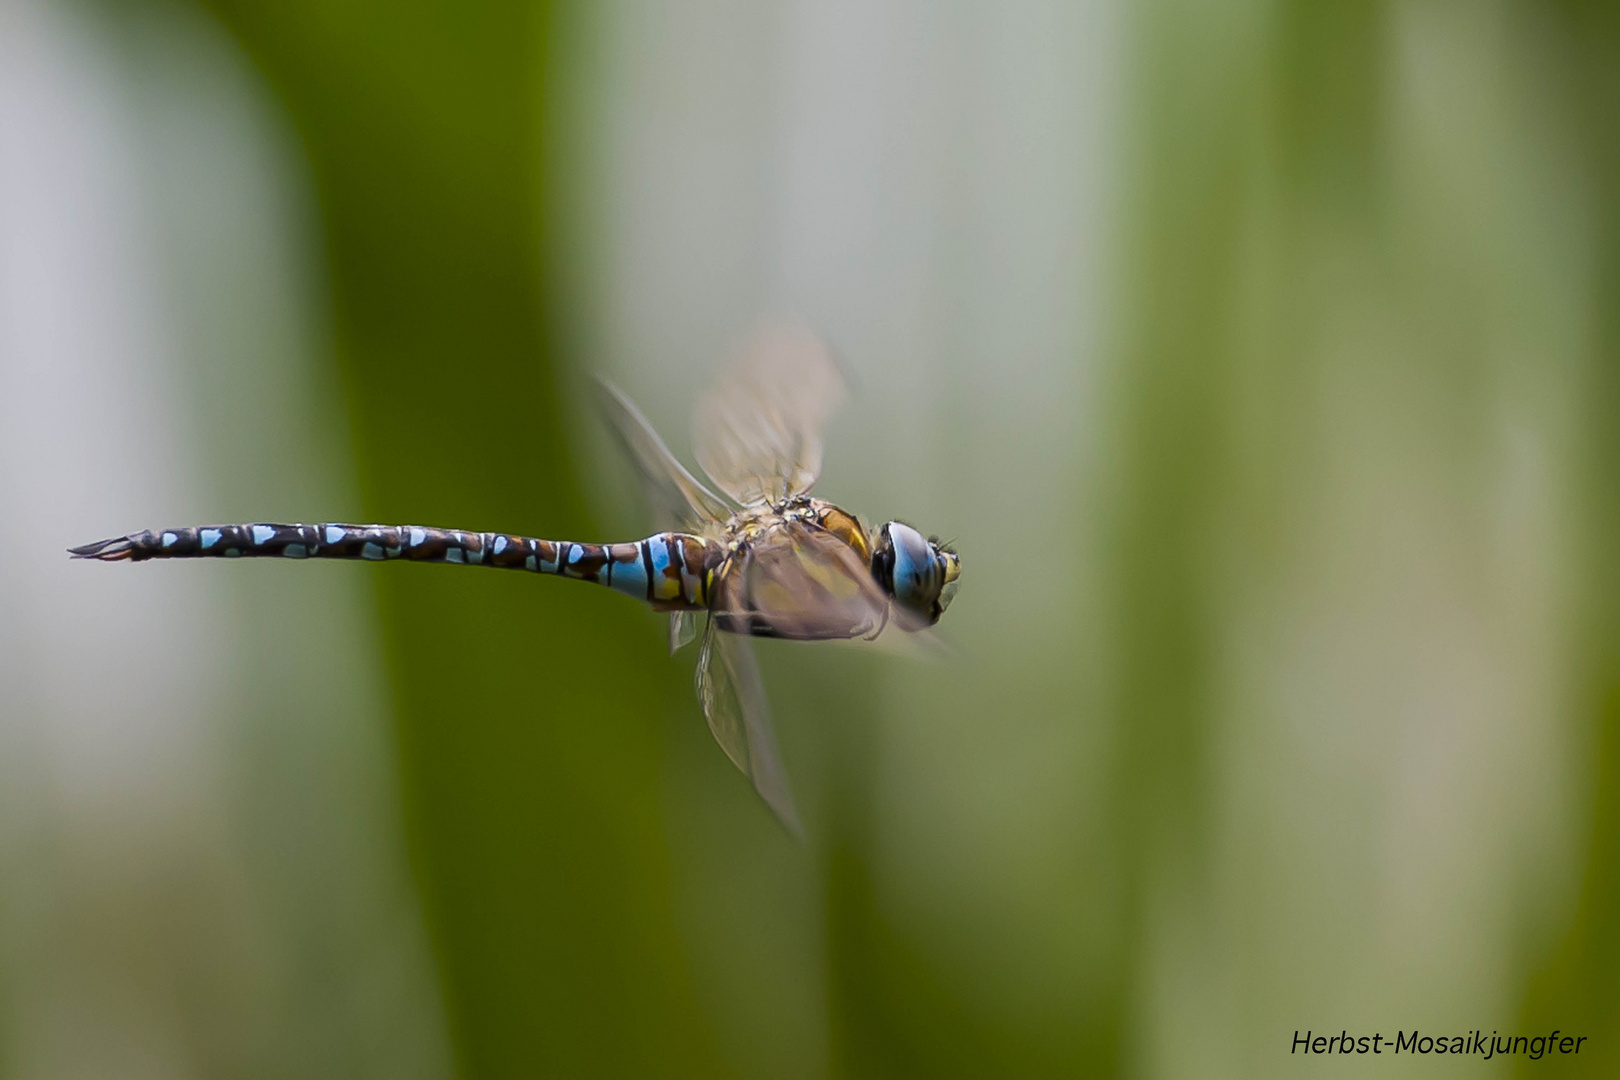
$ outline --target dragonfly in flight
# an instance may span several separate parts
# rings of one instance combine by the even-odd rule
[[[630,399],[599,379],[600,402],[646,483],[665,530],[636,542],[603,545],[423,526],[249,523],[143,531],[70,549],[73,557],[109,561],[207,557],[326,558],[454,563],[509,568],[598,583],[669,613],[671,652],[695,638],[697,614],[708,616],[694,679],[708,727],[723,750],[787,827],[798,836],[801,828],[778,756],[761,677],[748,637],[812,640],[874,638],[888,626],[916,632],[936,624],[957,590],[961,562],[951,547],[897,520],[871,530],[854,514],[809,494],[821,471],[823,423],[845,393],[842,373],[823,343],[803,331],[779,328],[758,336],[740,364],[697,407],[692,444],[697,461],[724,499],[682,466]]]

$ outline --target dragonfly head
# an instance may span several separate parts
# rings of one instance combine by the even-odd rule
[[[880,529],[872,560],[872,569],[883,589],[908,618],[901,621],[915,628],[932,625],[938,621],[957,591],[960,566],[958,554],[935,538],[928,538],[904,523],[892,520]]]

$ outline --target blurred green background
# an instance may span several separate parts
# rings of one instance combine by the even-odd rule
[[[285,3],[0,0],[0,1067],[7,1076],[542,1076],[861,1077],[1349,1075],[1370,1063],[1289,1055],[1294,1032],[1584,1033],[1582,1055],[1553,1062],[1380,1058],[1379,1075],[1616,1074],[1620,1059],[1620,127],[1620,14],[1603,3],[905,2]],[[415,522],[585,540],[634,539],[653,527],[591,408],[590,374],[610,373],[684,455],[689,410],[758,317],[801,316],[840,349],[857,393],[832,425],[821,494],[879,521],[898,516],[959,541],[964,588],[941,628],[952,655],[936,664],[855,648],[764,642],[759,651],[809,840],[795,845],[710,740],[691,690],[691,652],[667,658],[659,618],[612,594],[537,578],[417,566],[68,563],[64,546],[147,526],[256,519]]]

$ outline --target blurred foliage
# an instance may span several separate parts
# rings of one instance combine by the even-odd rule
[[[1620,536],[1620,302],[1620,12],[1613,4],[1576,2],[1524,6],[1523,21],[1545,34],[1555,48],[1567,106],[1580,140],[1581,161],[1593,190],[1591,232],[1594,272],[1590,333],[1591,370],[1583,380],[1579,474],[1583,509],[1581,554],[1577,572],[1582,582],[1577,641],[1570,659],[1576,717],[1590,750],[1591,790],[1580,794],[1590,816],[1578,910],[1551,957],[1533,957],[1523,1017],[1527,1029],[1564,1025],[1610,1036],[1620,1031],[1620,565],[1615,556],[1615,538]],[[1604,1076],[1620,1071],[1620,1046],[1610,1037],[1593,1042],[1594,1058],[1582,1063],[1583,1075]],[[1535,1062],[1520,1062],[1521,1074],[1533,1071]]]
[[[789,731],[819,712],[855,749],[825,756],[817,872],[823,876],[831,1074],[868,1076],[1094,1075],[1190,1071],[1149,998],[1162,971],[1167,908],[1188,911],[1195,939],[1248,899],[1218,835],[1227,703],[1222,671],[1237,635],[1218,627],[1234,596],[1288,595],[1322,476],[1312,418],[1332,386],[1413,396],[1412,412],[1378,406],[1377,429],[1348,441],[1364,455],[1437,427],[1463,460],[1484,454],[1490,400],[1535,374],[1533,353],[1492,368],[1486,320],[1516,298],[1528,271],[1489,226],[1536,208],[1506,180],[1452,232],[1422,229],[1424,182],[1402,175],[1390,106],[1401,23],[1415,5],[1346,3],[1200,4],[1165,0],[1133,11],[1120,357],[1108,389],[1113,472],[1097,503],[1106,544],[1100,617],[1110,642],[1106,701],[1089,721],[1114,731],[1103,851],[1086,867],[1120,886],[1116,900],[1070,914],[1105,926],[1093,997],[1029,1022],[1040,1038],[950,992],[952,955],[922,953],[877,897],[872,777],[858,771],[875,709],[862,668],[822,698],[801,669],[778,665]],[[467,1075],[723,1075],[737,1069],[704,1013],[679,921],[660,771],[669,701],[688,695],[680,666],[664,664],[649,620],[604,596],[543,581],[402,567],[375,574],[395,690],[413,863],[424,891],[458,1058]],[[567,283],[555,280],[547,97],[559,48],[557,12],[528,3],[217,2],[213,4],[283,95],[312,160],[326,231],[340,356],[368,517],[597,538],[566,433]],[[1523,914],[1526,1027],[1620,1031],[1620,578],[1615,571],[1620,260],[1620,37],[1610,5],[1496,5],[1491,25],[1526,42],[1500,51],[1557,84],[1537,91],[1575,131],[1580,179],[1590,189],[1595,321],[1572,378],[1579,389],[1579,645],[1571,651],[1576,740],[1590,744],[1589,836],[1577,916],[1550,947]],[[1390,350],[1360,343],[1348,376],[1330,342],[1365,316],[1389,332]],[[1228,944],[1269,930],[1258,912],[1239,911]],[[1600,1040],[1584,1074],[1608,1075],[1617,1060]],[[1186,993],[1222,1001],[1242,1020],[1219,977]],[[1515,147],[1534,146],[1533,121],[1508,122]],[[1267,979],[1265,956],[1224,977]],[[1466,489],[1469,469],[1440,472]]]
[[[660,670],[658,642],[639,615],[590,591],[510,576],[410,573],[375,577],[395,687],[409,835],[441,970],[455,1049],[467,1075],[531,1075],[539,1063],[556,1075],[714,1075],[717,1071],[673,931],[657,769],[660,681],[622,677],[627,664]],[[322,3],[222,3],[216,7],[283,95],[311,158],[326,226],[338,338],[365,507],[370,520],[439,522],[560,538],[594,537],[560,420],[553,337],[542,303],[538,168],[546,10],[529,3]]]

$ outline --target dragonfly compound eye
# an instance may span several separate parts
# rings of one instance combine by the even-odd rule
[[[959,573],[959,561],[955,553],[945,551],[911,527],[896,520],[883,525],[873,560],[873,569],[881,584],[914,625],[931,625],[938,620],[954,594]]]

